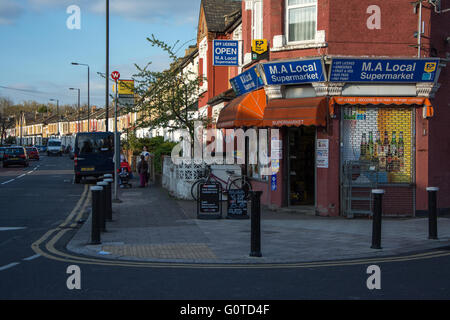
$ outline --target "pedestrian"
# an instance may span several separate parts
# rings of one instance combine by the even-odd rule
[[[140,178],[140,187],[142,188],[146,186],[146,177],[148,169],[148,164],[146,160],[145,162],[145,158],[144,155],[141,155],[140,157],[140,161],[138,164],[138,171]]]
[[[147,163],[147,167],[149,168],[148,162],[149,164],[150,152],[149,154],[147,146],[143,146],[143,150],[141,154],[142,157],[143,155],[146,163]],[[146,173],[145,180],[145,184],[147,187],[149,180],[149,175],[150,177],[149,170],[148,168]]]

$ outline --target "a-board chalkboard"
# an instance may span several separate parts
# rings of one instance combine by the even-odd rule
[[[200,183],[198,186],[198,190],[197,213],[197,217],[200,218],[212,219],[217,218],[221,218],[222,212],[222,206],[221,202],[222,188],[220,183]]]
[[[227,218],[236,218],[247,219],[250,217],[246,214],[248,213],[247,201],[245,191],[242,189],[229,189],[227,196]]]

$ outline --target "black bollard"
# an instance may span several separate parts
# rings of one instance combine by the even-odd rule
[[[436,187],[427,187],[428,197],[428,207],[429,229],[429,235],[428,239],[438,239],[437,232],[437,191],[440,189]]]
[[[374,197],[373,213],[373,217],[372,240],[372,244],[371,248],[374,249],[382,249],[381,246],[381,235],[382,213],[382,197],[384,193],[384,190],[378,189],[373,189],[372,193]]]
[[[112,188],[111,186],[113,182],[113,179],[109,178],[103,180],[106,182],[109,184],[106,187],[106,220],[110,222],[111,220],[112,222]]]
[[[101,186],[103,190],[101,192],[101,197],[100,195],[101,200],[101,204],[100,217],[101,215],[100,224],[101,230],[102,232],[106,232],[106,214],[107,204],[106,202],[107,198],[106,194],[107,188],[106,190],[108,183],[106,182],[99,182],[98,181],[97,186]]]
[[[103,189],[102,187],[98,186],[93,186],[90,188],[92,195],[92,211],[91,238],[91,244],[100,244],[101,242],[100,236],[101,232],[100,227],[100,221],[101,199],[101,193]]]
[[[251,201],[251,249],[250,256],[255,257],[262,257],[261,250],[261,207],[260,203],[261,199],[262,191],[250,191]]]

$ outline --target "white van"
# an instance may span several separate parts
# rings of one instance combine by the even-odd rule
[[[55,155],[63,156],[62,155],[62,149],[61,140],[57,139],[50,139],[48,140],[47,149],[47,155],[49,156],[54,154]]]

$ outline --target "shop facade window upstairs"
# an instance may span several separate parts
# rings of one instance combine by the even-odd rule
[[[288,43],[306,42],[315,41],[317,29],[317,0],[286,0],[286,30]]]
[[[263,1],[261,0],[253,0],[251,6],[252,4],[252,39],[263,39]]]

